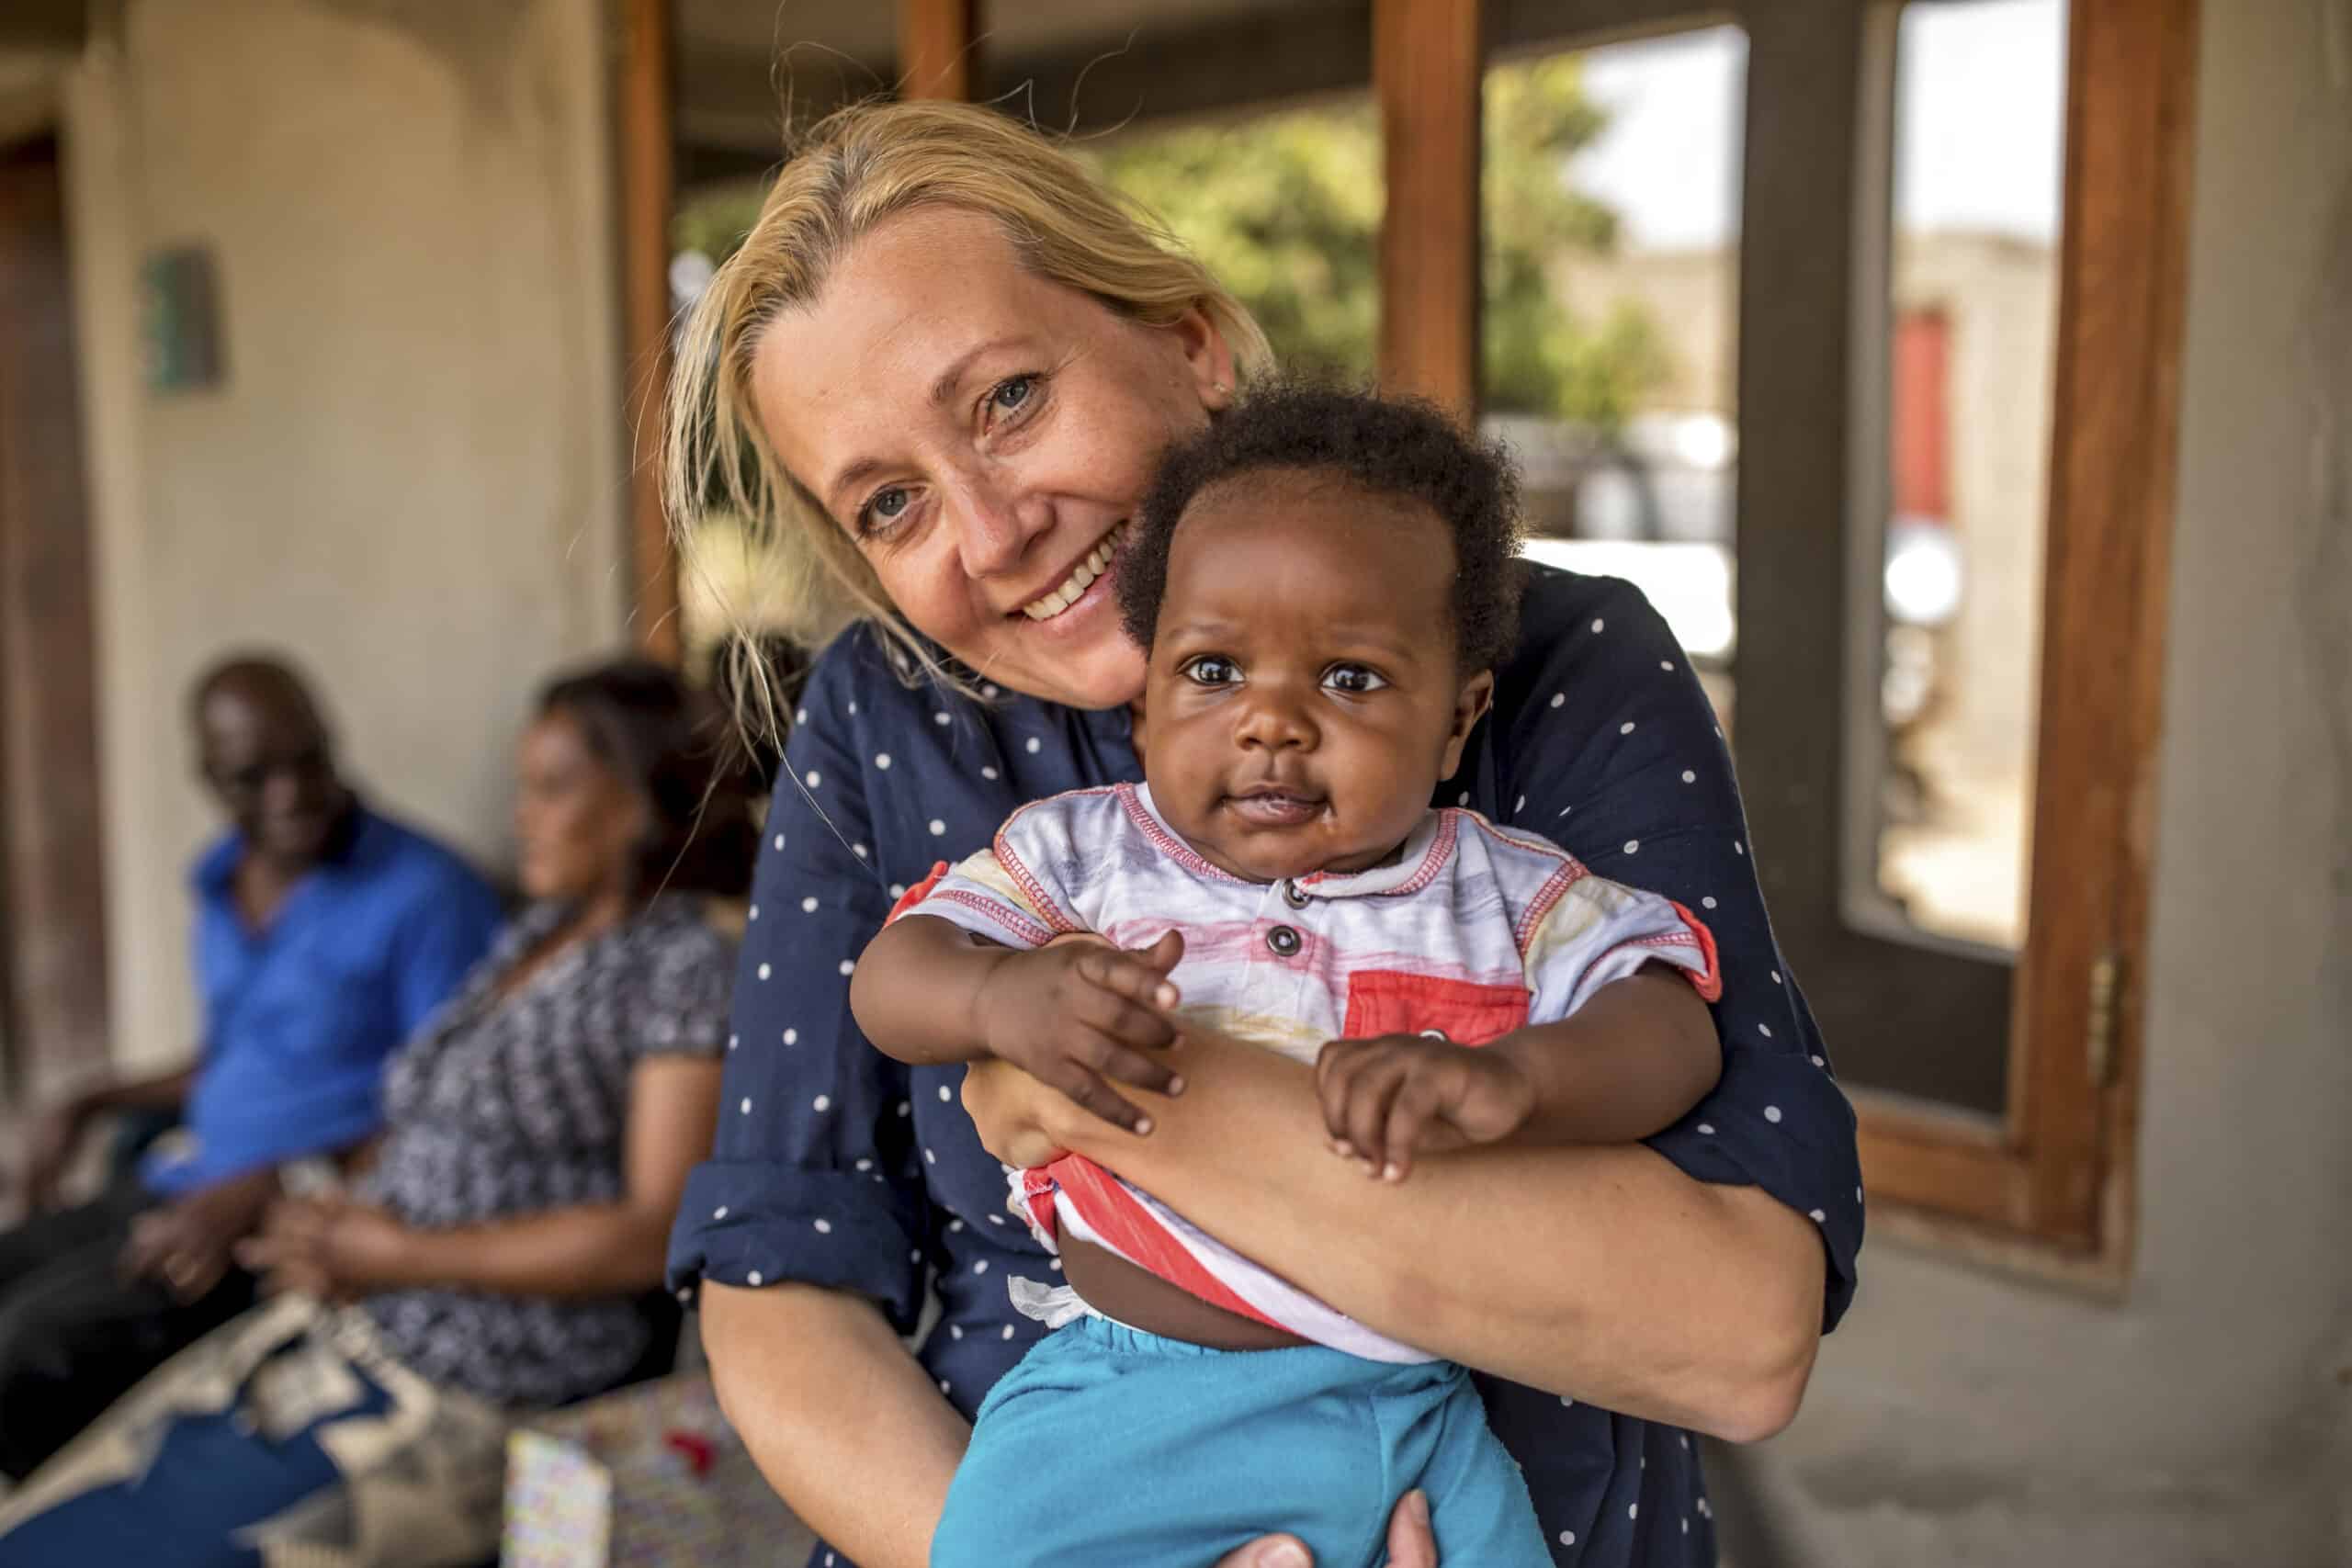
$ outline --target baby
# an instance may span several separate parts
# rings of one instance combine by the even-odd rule
[[[1148,1116],[1114,1085],[1181,1094],[1164,1050],[1184,1028],[1215,1030],[1313,1065],[1331,1147],[1386,1180],[1405,1179],[1416,1156],[1470,1144],[1637,1141],[1674,1122],[1713,1085],[1721,1063],[1703,1002],[1718,991],[1710,936],[1674,903],[1598,878],[1549,842],[1430,802],[1492,702],[1495,665],[1513,644],[1518,592],[1513,479],[1506,461],[1425,407],[1295,386],[1256,394],[1169,457],[1143,506],[1117,586],[1127,628],[1149,656],[1140,737],[1147,784],[1074,792],[1023,807],[985,850],[912,895],[856,966],[852,1007],[871,1043],[910,1065],[1005,1057],[1131,1132],[1148,1133]],[[1080,1157],[1014,1175],[1014,1205],[1061,1258],[1077,1303],[986,1399],[933,1546],[933,1568],[1049,1563],[1197,1568],[1261,1532],[1291,1530],[1326,1568],[1376,1562],[1390,1508],[1411,1487],[1428,1493],[1442,1562],[1505,1568],[1550,1562],[1525,1487],[1463,1369],[1362,1325],[1227,1247],[1140,1190]],[[1597,993],[1656,964],[1684,972],[1691,987],[1643,986],[1641,1005],[1685,1010],[1675,1052],[1612,1055],[1561,1023]],[[1046,1315],[1049,1293],[1018,1280],[1023,1310]]]

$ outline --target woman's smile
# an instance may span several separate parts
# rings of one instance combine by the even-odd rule
[[[1124,520],[1101,539],[1053,589],[1022,605],[1016,613],[1036,623],[1057,620],[1099,587],[1107,592],[1113,566],[1130,525]]]

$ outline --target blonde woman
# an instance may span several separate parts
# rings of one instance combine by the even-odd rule
[[[853,963],[906,889],[978,848],[1023,802],[1142,776],[1144,655],[1125,636],[1108,581],[1158,455],[1217,415],[1269,359],[1262,334],[1214,277],[1058,149],[989,109],[907,104],[849,109],[815,129],[690,319],[670,412],[669,483],[683,525],[714,498],[769,535],[785,560],[784,605],[830,641],[803,694],[756,874],[714,1157],[691,1177],[671,1250],[673,1279],[702,1285],[705,1336],[724,1404],[779,1492],[825,1537],[817,1562],[919,1568],[979,1400],[1041,1332],[1008,1298],[1012,1279],[1051,1282],[1055,1266],[1005,1214],[1002,1171],[1066,1147],[1134,1179],[1238,1251],[1370,1326],[1477,1369],[1491,1425],[1520,1461],[1557,1562],[1711,1563],[1714,1535],[1689,1431],[1756,1438],[1792,1416],[1822,1333],[1850,1299],[1862,1220],[1852,1116],[1766,922],[1728,760],[1699,686],[1662,622],[1627,584],[1538,570],[1528,580],[1521,639],[1442,800],[1552,839],[1593,870],[1703,910],[1721,947],[1723,1077],[1688,1117],[1645,1145],[1484,1152],[1431,1161],[1401,1184],[1370,1183],[1326,1150],[1310,1070],[1261,1053],[1185,1043],[1182,1097],[1153,1100],[1148,1136],[1114,1129],[1011,1067],[906,1068],[865,1043],[846,1004]],[[1594,1050],[1645,1050],[1639,1010],[1596,1007],[1576,1015]],[[1394,1562],[1433,1562],[1424,1504],[1408,1495],[1390,1522]],[[1236,1549],[1228,1563],[1306,1563],[1298,1542],[1272,1537]],[[928,1290],[944,1313],[918,1351],[904,1347]]]

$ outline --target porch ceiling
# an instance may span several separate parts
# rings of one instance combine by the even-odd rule
[[[1369,0],[1001,0],[984,6],[978,73],[983,96],[1025,90],[1028,109],[1044,124],[1094,127],[1362,85],[1369,80]],[[869,0],[679,0],[678,123],[683,184],[763,169],[777,158],[786,99],[797,120],[888,86],[895,75],[894,6]]]

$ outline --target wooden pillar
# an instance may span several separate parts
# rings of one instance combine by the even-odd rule
[[[1469,418],[1477,411],[1480,362],[1480,190],[1483,68],[1479,0],[1374,0],[1373,65],[1384,135],[1386,203],[1380,244],[1379,371],[1384,389],[1434,398]]]
[[[678,570],[661,499],[659,463],[660,424],[670,365],[670,229],[674,197],[673,59],[672,0],[624,0],[618,104],[623,238],[625,380],[632,602],[628,619],[638,648],[653,658],[675,664],[682,651]]]
[[[2199,0],[2074,0],[2069,15],[2065,190],[2061,238],[2029,923],[2031,938],[2019,970],[2022,1080],[2010,1083],[2015,1126],[2033,1156],[2031,1221],[2039,1233],[2095,1247],[2115,1214],[2109,1201],[2119,1177],[2129,1181],[2158,766],[2191,182]]]
[[[899,94],[902,98],[969,102],[974,98],[978,85],[978,0],[899,0],[897,29]]]
[[[105,1064],[109,1052],[92,547],[85,494],[78,372],[63,189],[55,140],[45,139],[0,152],[0,1050],[6,1093],[18,1103],[74,1072]],[[171,757],[181,738],[172,732],[153,738],[155,749]]]

